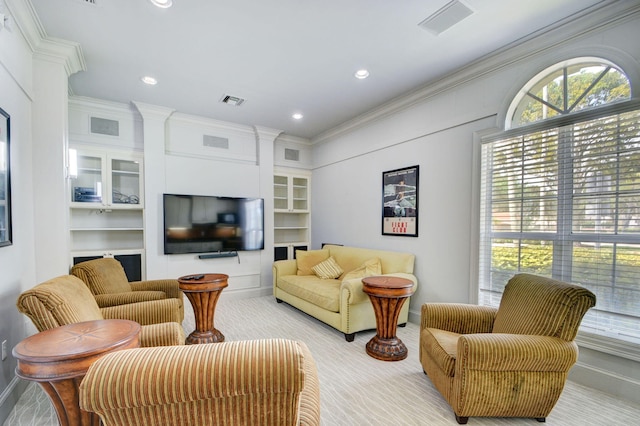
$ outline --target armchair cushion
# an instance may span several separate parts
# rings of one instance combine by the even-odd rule
[[[129,291],[129,292],[101,294],[93,295],[99,307],[107,307],[140,302],[165,299],[166,297],[165,293],[160,291]]]
[[[458,341],[460,334],[438,329],[429,328],[422,331],[421,336],[421,342],[422,350],[429,353],[440,369],[449,377],[454,377],[455,365]]]
[[[182,319],[178,306],[179,302],[175,299],[163,299],[159,300],[147,301],[142,302],[113,306],[99,309],[105,319],[127,319],[138,322],[142,325],[146,325],[167,322],[173,322],[180,323]]]
[[[76,276],[82,280],[89,288],[94,295],[103,294],[129,292],[132,291],[125,272],[120,262],[113,258],[101,258],[93,260],[79,263],[73,266],[71,270],[71,274]]]
[[[129,283],[132,291],[137,292],[153,291],[154,292],[161,292],[165,294],[167,298],[173,298],[182,299],[182,293],[179,288],[179,285],[176,279],[154,279],[156,280],[137,281],[133,281]]]

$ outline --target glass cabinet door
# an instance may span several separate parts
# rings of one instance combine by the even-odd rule
[[[104,170],[103,156],[87,154],[78,152],[77,157],[77,177],[71,180],[71,201],[74,203],[103,204],[103,168]]]
[[[288,176],[275,175],[274,178],[274,210],[289,210],[289,184],[289,180]]]
[[[141,192],[140,177],[141,173],[139,161],[116,158],[110,158],[111,184],[111,204],[130,205],[137,205],[141,204]]]
[[[304,211],[308,210],[308,179],[303,177],[292,177],[292,210],[297,211]]]

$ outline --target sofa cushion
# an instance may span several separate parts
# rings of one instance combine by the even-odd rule
[[[440,369],[449,377],[454,377],[457,348],[457,344],[460,334],[433,328],[425,328],[421,333],[421,344],[423,353],[428,353]]]
[[[366,261],[361,265],[357,268],[346,273],[342,278],[342,280],[346,280],[356,278],[362,278],[377,275],[381,275],[382,271],[381,266],[380,259],[376,257]]]
[[[297,250],[295,254],[296,254],[297,267],[297,275],[314,275],[312,268],[316,265],[325,260],[329,258],[329,251],[324,249],[320,250]]]
[[[312,267],[312,272],[313,271],[315,275],[322,279],[335,279],[342,275],[344,272],[336,262],[334,258],[330,256],[329,258],[322,262]]]
[[[331,256],[333,256],[341,267],[346,271],[350,271],[356,269],[366,261],[376,257],[380,258],[382,270],[382,274],[387,274],[399,272],[413,274],[415,257],[413,254],[379,250],[359,248],[346,246],[325,245],[324,249],[329,250]]]
[[[339,294],[342,281],[330,279],[321,279],[315,276],[288,275],[281,277],[278,281],[278,287],[285,292],[332,312],[339,312],[339,303],[340,299]]]

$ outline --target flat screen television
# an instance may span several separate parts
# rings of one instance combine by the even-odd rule
[[[264,249],[264,200],[260,198],[245,198],[173,194],[163,194],[164,232],[164,254],[207,253],[225,251],[241,251],[260,250]]]

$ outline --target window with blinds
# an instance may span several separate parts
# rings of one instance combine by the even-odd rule
[[[581,325],[591,331],[627,340],[640,341],[640,105],[629,102],[539,122],[534,125],[507,132],[498,138],[483,140],[482,151],[481,217],[479,304],[498,306],[505,283],[517,272],[529,272],[583,285],[597,294],[597,306],[589,311]]]

